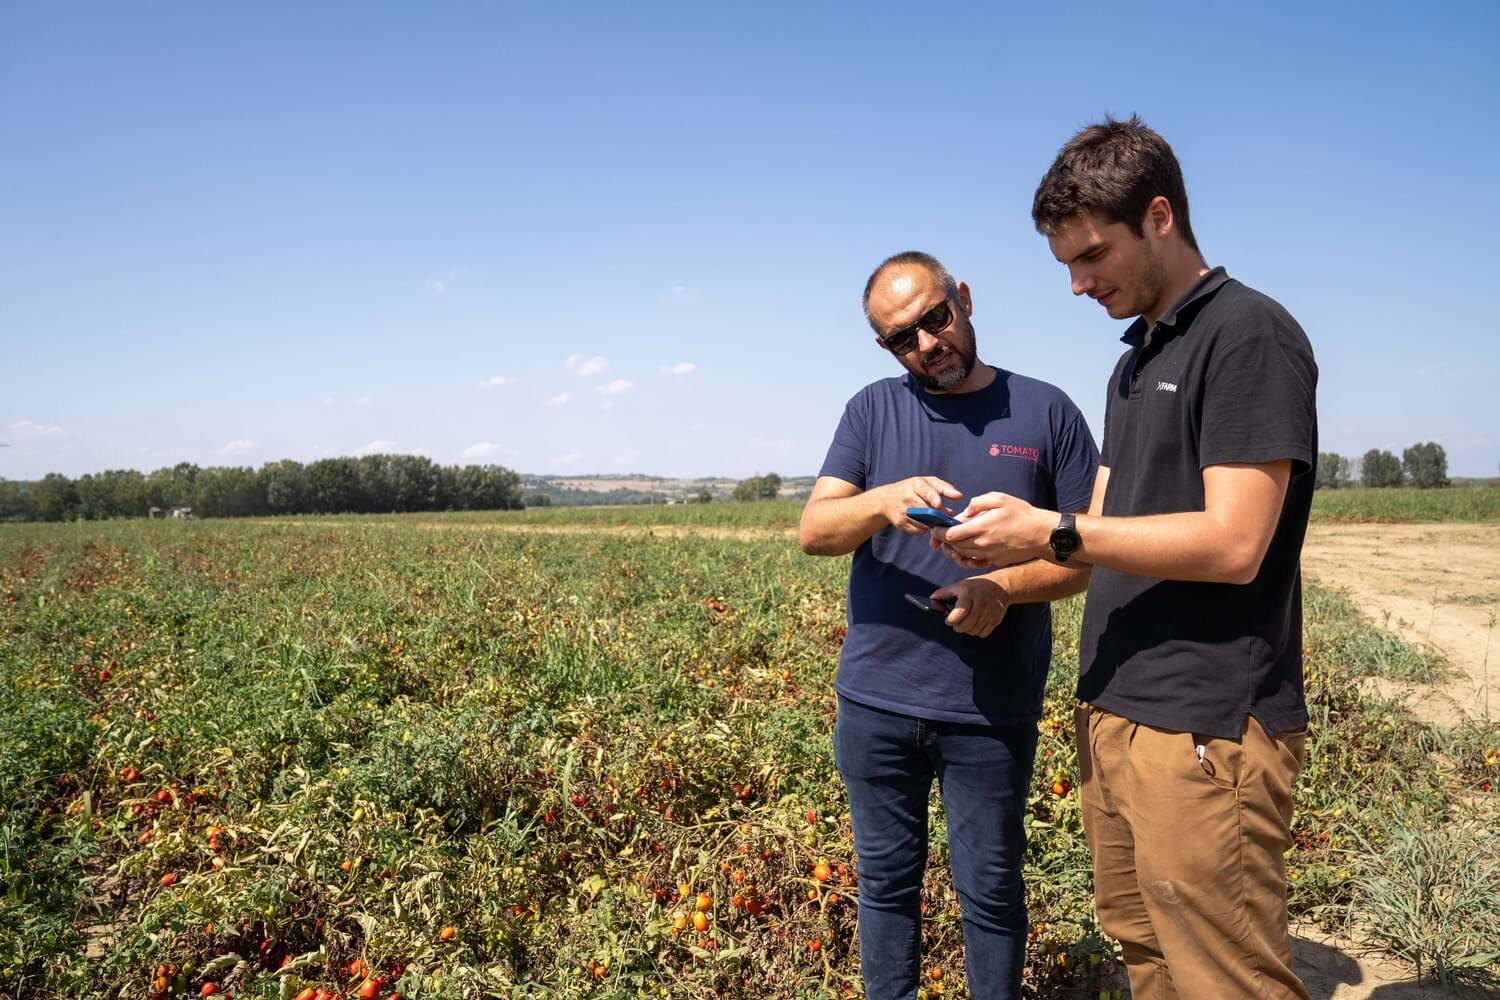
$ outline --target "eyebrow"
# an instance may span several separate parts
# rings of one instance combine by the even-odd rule
[[[1096,240],[1084,248],[1077,254],[1068,260],[1059,262],[1066,263],[1072,263],[1106,246],[1106,241],[1100,240]]]
[[[928,314],[946,302],[949,298],[945,295],[943,299],[921,311],[912,322],[892,329],[886,336],[890,336],[903,331],[915,329]]]

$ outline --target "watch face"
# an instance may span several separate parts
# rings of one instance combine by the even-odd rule
[[[1056,555],[1067,555],[1076,551],[1081,543],[1080,537],[1075,529],[1067,527],[1059,527],[1054,529],[1050,537],[1050,545]]]

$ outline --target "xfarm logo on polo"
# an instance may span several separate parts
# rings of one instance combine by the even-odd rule
[[[1174,382],[1158,381],[1154,389],[1159,392],[1163,391],[1175,393],[1178,391],[1178,384]]]
[[[1009,457],[1018,458],[1033,462],[1039,462],[1039,448],[1007,444],[991,443],[988,452],[991,457]]]

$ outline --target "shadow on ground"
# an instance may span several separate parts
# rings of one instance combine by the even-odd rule
[[[1432,982],[1416,983],[1414,970],[1387,957],[1364,954],[1341,939],[1328,936],[1314,929],[1298,928],[1292,939],[1294,969],[1307,987],[1312,1000],[1451,1000],[1455,997],[1482,997],[1495,995],[1474,992],[1451,994]]]

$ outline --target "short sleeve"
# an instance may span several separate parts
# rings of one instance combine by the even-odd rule
[[[1199,448],[1200,466],[1234,463],[1266,463],[1285,459],[1293,461],[1295,473],[1303,473],[1315,465],[1316,429],[1316,368],[1310,347],[1301,329],[1268,314],[1258,328],[1219,347],[1207,368],[1202,403]]]
[[[848,402],[819,473],[819,477],[833,477],[853,485],[861,490],[866,489],[869,464],[868,438],[870,401],[867,393],[862,393]]]
[[[1115,450],[1111,440],[1110,429],[1111,423],[1110,416],[1120,396],[1120,386],[1126,367],[1131,361],[1134,354],[1134,349],[1128,351],[1117,361],[1108,383],[1105,402],[1103,434],[1100,439],[1101,453],[1098,459],[1098,463],[1107,467],[1112,465],[1110,455]]]
[[[1103,434],[1100,439],[1101,445],[1099,464],[1109,467],[1111,463],[1109,458],[1110,448],[1109,434],[1110,422],[1110,409],[1114,404],[1116,376],[1112,376],[1105,400]]]
[[[1069,403],[1067,408],[1069,416],[1054,440],[1054,492],[1060,512],[1073,512],[1086,509],[1089,505],[1100,460],[1093,436],[1082,413]]]

